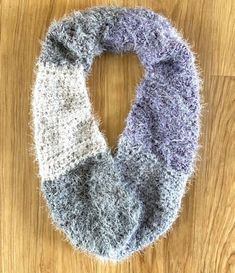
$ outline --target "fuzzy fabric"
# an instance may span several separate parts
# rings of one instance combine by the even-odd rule
[[[37,64],[37,75],[33,95],[33,109],[36,152],[42,181],[42,190],[49,206],[53,222],[63,231],[74,246],[104,259],[120,260],[147,246],[169,230],[178,215],[188,179],[192,174],[198,145],[200,119],[200,99],[199,92],[200,82],[193,55],[186,43],[167,19],[149,10],[136,8],[96,7],[81,12],[77,12],[51,25],[42,46],[42,51]],[[126,126],[119,140],[116,154],[112,155],[93,113],[86,85],[86,77],[91,67],[95,57],[107,51],[117,53],[133,51],[137,54],[145,72],[144,78],[137,88],[135,101],[127,118]]]

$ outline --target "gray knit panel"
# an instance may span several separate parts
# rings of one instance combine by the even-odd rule
[[[39,61],[43,63],[52,63],[59,66],[64,65],[82,65],[85,71],[89,71],[95,57],[99,55],[105,51],[105,45],[103,46],[106,35],[108,35],[109,31],[115,23],[118,18],[118,14],[125,10],[125,8],[103,7],[94,7],[96,8],[89,9],[82,12],[77,11],[62,20],[51,25],[49,29],[45,40],[42,45],[42,50]]]
[[[104,153],[83,162],[75,169],[53,181],[44,181],[42,184],[42,190],[49,206],[54,223],[63,230],[67,237],[75,247],[103,258],[116,260],[121,250],[128,242],[138,225],[140,214],[140,205],[133,192],[130,192],[121,182],[119,173],[115,167],[113,159],[110,154]]]

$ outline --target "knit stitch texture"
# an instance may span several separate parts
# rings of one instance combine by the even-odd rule
[[[95,7],[81,12],[76,12],[58,22],[54,22],[48,30],[37,65],[37,75],[33,95],[33,107],[34,129],[36,151],[42,183],[42,190],[51,213],[52,220],[66,235],[74,247],[95,255],[101,258],[115,261],[123,259],[149,245],[169,230],[177,217],[188,179],[192,174],[197,152],[200,124],[200,82],[193,55],[188,45],[167,19],[149,10],[138,8]],[[118,142],[117,152],[112,155],[93,113],[86,84],[86,77],[90,70],[95,57],[106,51],[116,53],[135,51],[144,69],[144,78],[137,87],[135,100],[128,115],[125,128]]]

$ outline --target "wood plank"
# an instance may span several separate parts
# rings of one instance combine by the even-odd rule
[[[235,50],[234,33],[235,2],[231,0],[226,1],[220,0],[167,0],[163,1],[141,0],[112,1],[92,0],[88,1],[64,0],[51,1],[19,0],[12,1],[2,0],[0,18],[1,22],[0,73],[0,254],[0,272],[5,273],[49,272],[106,273],[185,273],[230,273],[235,272],[235,235],[234,226],[235,194],[235,79],[234,54]],[[51,224],[45,203],[40,194],[37,165],[34,161],[30,123],[30,99],[34,78],[34,65],[40,50],[40,42],[53,18],[59,18],[74,9],[83,9],[89,6],[106,4],[149,7],[169,17],[188,40],[197,54],[204,81],[203,93],[205,106],[203,114],[200,159],[197,165],[197,172],[184,199],[182,213],[166,239],[162,239],[144,251],[119,264],[104,264],[85,254],[73,250],[63,237]],[[95,61],[91,75],[88,82],[95,111],[101,120],[101,127],[107,137],[109,144],[114,148],[125,124],[125,120],[135,94],[134,89],[142,77],[143,71],[135,54],[130,54],[121,56],[106,54]]]

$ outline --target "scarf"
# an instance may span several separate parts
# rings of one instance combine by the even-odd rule
[[[76,12],[51,25],[42,46],[42,50],[36,65],[37,71],[32,100],[35,147],[41,180],[42,191],[48,205],[53,222],[63,232],[74,247],[104,259],[116,261],[123,259],[146,247],[168,231],[178,216],[187,181],[193,172],[197,152],[200,124],[200,82],[193,54],[188,45],[167,19],[149,10],[140,8],[96,7],[80,12]],[[144,68],[144,77],[137,87],[136,96],[126,121],[126,126],[118,141],[116,154],[112,154],[93,112],[86,84],[86,79],[95,58],[105,52],[121,53],[130,51],[135,52]]]

